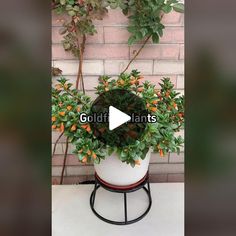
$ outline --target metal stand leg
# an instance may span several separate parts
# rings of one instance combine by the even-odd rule
[[[125,219],[125,223],[127,223],[127,197],[125,192],[124,195],[124,207]]]
[[[148,177],[147,183],[148,187],[148,191],[149,199],[150,203],[152,203],[152,199],[151,195],[150,184],[149,179]]]
[[[96,192],[98,188],[97,186],[98,186],[97,180],[95,178],[95,184],[92,197],[92,206],[94,207],[95,198],[96,196]]]

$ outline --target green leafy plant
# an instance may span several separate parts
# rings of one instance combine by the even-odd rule
[[[98,95],[109,90],[118,89],[125,89],[141,97],[145,102],[148,110],[151,114],[155,114],[157,118],[157,122],[148,124],[142,137],[133,144],[122,148],[118,147],[110,147],[104,144],[94,136],[89,124],[80,123],[79,116],[81,112],[89,113],[91,108],[92,102],[91,98],[79,92],[75,89],[71,89],[72,84],[68,83],[66,79],[62,77],[58,80],[58,84],[52,90],[52,128],[62,132],[66,135],[75,147],[74,154],[76,154],[81,162],[86,163],[93,161],[97,163],[109,155],[114,152],[118,153],[121,161],[134,166],[140,162],[140,158],[144,159],[148,150],[152,148],[154,152],[159,152],[160,156],[164,156],[168,152],[179,152],[183,140],[180,136],[176,137],[175,133],[179,131],[183,127],[184,121],[184,97],[179,95],[174,89],[174,87],[169,78],[163,78],[160,84],[161,89],[156,89],[154,85],[147,81],[141,82],[144,79],[137,70],[133,70],[130,74],[126,73],[120,74],[117,80],[113,79],[108,76],[101,76],[99,79],[99,84],[96,89]]]
[[[153,43],[159,43],[159,38],[163,36],[163,30],[165,27],[161,22],[164,13],[168,13],[173,10],[183,12],[183,5],[176,0],[151,0],[153,1],[147,0],[131,0],[126,2],[125,6],[123,9],[123,13],[129,16],[130,22],[127,30],[131,33],[130,39],[129,37],[128,44],[130,45],[146,38],[152,38]]]
[[[163,36],[163,30],[165,27],[161,22],[163,15],[172,11],[183,12],[184,10],[184,5],[176,0],[110,0],[54,0],[52,3],[54,8],[58,14],[67,13],[71,18],[69,21],[64,23],[60,33],[65,35],[62,42],[65,50],[70,51],[77,57],[81,51],[78,48],[78,35],[92,35],[97,32],[93,23],[94,19],[102,20],[104,14],[108,11],[108,7],[114,9],[119,7],[125,15],[126,15],[130,18],[128,29],[131,34],[127,44],[132,44],[151,37],[154,43],[159,43],[159,38]]]

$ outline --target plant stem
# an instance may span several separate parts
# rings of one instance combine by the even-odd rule
[[[82,66],[81,61],[80,59],[81,55],[79,55],[79,64],[77,76],[75,89],[76,88],[77,90],[79,86],[80,76],[80,71]],[[80,52],[80,47],[79,36],[77,32],[77,46],[79,49]]]
[[[130,65],[137,57],[140,53],[141,51],[144,47],[148,41],[151,37],[151,35],[149,35],[145,40],[141,47],[140,48],[136,53],[132,59],[130,61],[126,67],[123,71],[122,73],[125,73],[128,69]],[[160,21],[161,21],[164,15],[164,13],[161,13],[160,16]]]
[[[140,48],[136,53],[134,56],[130,61],[126,67],[123,71],[122,73],[125,73],[128,69],[130,65],[137,57],[140,53],[141,51],[144,47],[150,38],[151,36],[150,34],[145,40],[141,47]]]
[[[67,139],[69,139],[67,136],[66,142],[66,146],[64,156],[63,165],[61,175],[60,181],[60,185],[62,185],[64,176],[65,167],[67,155],[68,150],[68,146],[69,140]]]
[[[85,94],[84,82],[83,77],[82,65],[83,63],[83,58],[85,47],[86,37],[87,36],[83,35],[82,43],[80,49],[80,63],[81,67],[79,71],[80,73],[81,82],[82,88],[83,93]]]
[[[64,130],[59,136],[56,141],[54,145],[52,156],[54,156],[56,148],[57,145],[60,139],[64,133]]]
[[[80,44],[79,40],[79,36],[77,33],[78,40],[77,44],[79,49],[79,65],[77,77],[76,84],[76,89],[78,89],[80,80],[81,80],[82,88],[83,93],[85,94],[85,91],[83,77],[83,56],[85,48],[86,37],[84,34],[82,38],[82,43]]]

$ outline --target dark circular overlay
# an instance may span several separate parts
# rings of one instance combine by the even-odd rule
[[[112,106],[125,113],[129,115],[134,117],[147,116],[148,114],[144,100],[136,95],[126,90],[122,89],[116,89],[106,92],[102,93],[94,102],[92,106],[90,115],[95,116],[93,115],[105,114],[105,113],[109,114],[109,107]],[[107,118],[106,122],[92,122],[90,123],[93,133],[99,140],[108,145],[112,147],[113,146],[121,147],[129,145],[133,143],[142,136],[144,130],[145,130],[147,122],[133,122],[133,120],[123,124],[113,130],[109,131],[109,124]]]

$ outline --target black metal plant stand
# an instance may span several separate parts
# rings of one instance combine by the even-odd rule
[[[98,175],[95,172],[95,184],[93,192],[91,193],[90,200],[90,206],[95,215],[102,220],[108,223],[112,224],[121,225],[125,225],[134,223],[142,219],[149,211],[151,207],[152,201],[150,187],[149,180],[149,176],[148,171],[144,178],[137,183],[133,185],[127,186],[129,187],[124,187],[111,185],[107,183],[100,179]],[[95,210],[94,206],[96,195],[96,193],[99,187],[102,187],[107,190],[113,192],[119,193],[123,193],[124,195],[124,221],[113,221],[103,217]],[[136,218],[131,220],[128,220],[127,204],[127,193],[133,192],[138,190],[142,188],[145,191],[148,197],[149,203],[148,207],[147,208],[143,214]],[[147,187],[144,186],[147,185]]]

